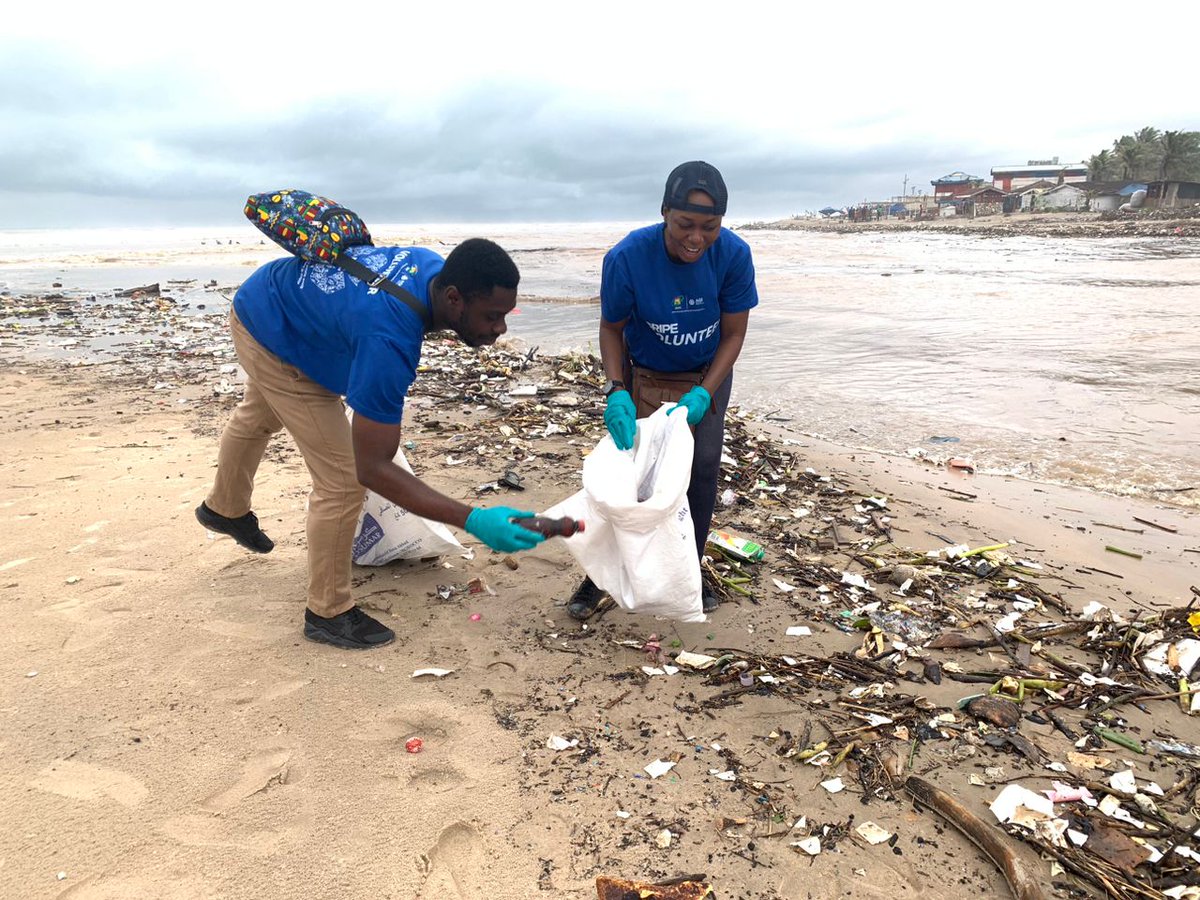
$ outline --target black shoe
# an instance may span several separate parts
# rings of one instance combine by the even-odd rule
[[[269,553],[274,547],[274,543],[259,527],[257,518],[252,511],[238,518],[230,518],[219,515],[209,508],[205,502],[195,509],[196,518],[208,530],[230,536],[240,545],[256,553]]]
[[[567,605],[567,613],[573,618],[580,621],[585,621],[595,613],[604,593],[590,578],[586,576],[575,591]]]
[[[720,604],[720,599],[717,595],[706,588],[702,589],[702,609],[704,613],[710,613],[716,610]]]
[[[346,612],[330,618],[321,617],[306,608],[305,615],[304,637],[312,641],[329,644],[346,649],[371,649],[391,643],[395,637],[395,632],[371,617],[356,606]]]

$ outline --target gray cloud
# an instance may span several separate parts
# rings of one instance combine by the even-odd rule
[[[764,122],[758,133],[732,132],[717,113],[699,124],[693,112],[659,113],[598,107],[547,86],[496,81],[446,97],[435,110],[405,107],[404,92],[362,90],[353,100],[316,102],[297,111],[272,99],[288,92],[248,76],[244,90],[263,99],[251,111],[235,106],[195,75],[135,64],[100,73],[78,69],[63,55],[30,48],[4,54],[0,63],[0,114],[7,123],[0,139],[0,199],[16,218],[11,225],[112,224],[115,215],[146,223],[208,224],[237,220],[246,194],[290,185],[337,197],[374,222],[638,220],[656,215],[662,184],[669,169],[686,158],[706,158],[721,168],[732,190],[731,217],[770,217],[897,194],[905,172],[921,188],[932,178],[959,167],[985,176],[990,162],[966,145],[929,148],[897,128],[893,138],[859,148],[815,149],[781,142],[778,122]],[[864,116],[858,127],[888,127],[888,118]]]

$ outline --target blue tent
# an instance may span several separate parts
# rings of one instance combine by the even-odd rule
[[[840,210],[828,206],[819,210],[820,214],[827,217],[839,211]]]

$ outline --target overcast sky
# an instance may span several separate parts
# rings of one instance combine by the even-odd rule
[[[1200,30],[1200,2],[1140,2],[1116,21],[1099,6],[830,2],[656,3],[652,0],[579,2],[291,3],[240,2],[66,3],[11,3],[0,22],[0,228],[146,223],[211,224],[237,221],[247,193],[294,186],[331,196],[377,222],[640,220],[657,217],[665,175],[678,162],[701,157],[720,168],[730,189],[730,219],[770,218],[895,194],[957,169],[986,177],[992,167],[1044,157],[1078,162],[1140,126],[1200,131],[1200,107],[1192,39]]]

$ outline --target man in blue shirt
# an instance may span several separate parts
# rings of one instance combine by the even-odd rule
[[[512,521],[534,513],[505,507],[471,508],[438,492],[393,462],[399,443],[405,394],[415,378],[425,329],[418,313],[394,296],[335,267],[290,257],[270,262],[254,272],[236,293],[230,318],[234,345],[246,375],[245,394],[223,431],[214,487],[195,515],[206,528],[229,535],[252,552],[269,553],[275,545],[262,531],[250,506],[255,474],[271,436],[286,426],[298,446],[312,478],[306,529],[309,579],[304,634],[308,639],[350,649],[376,648],[392,641],[395,633],[356,607],[351,597],[352,544],[366,488],[421,517],[463,528],[496,551],[512,552],[536,546],[544,536]],[[476,238],[461,243],[445,260],[428,249],[362,246],[343,251],[414,295],[427,306],[429,331],[450,329],[471,347],[490,345],[506,331],[505,317],[515,306],[519,272],[509,255],[493,242]],[[347,405],[355,412],[352,425],[344,413]]]
[[[749,312],[758,302],[751,251],[745,241],[721,225],[727,206],[727,189],[719,170],[703,161],[690,161],[677,166],[668,177],[661,209],[664,222],[631,232],[605,255],[602,269],[599,344],[607,381],[605,422],[619,449],[632,449],[638,417],[648,416],[664,402],[673,402],[694,429],[695,447],[688,497],[699,556],[703,554],[715,504],[726,409],[731,389],[733,368],[745,338]],[[597,586],[586,576],[568,604],[568,613],[579,620],[589,618],[603,595]],[[702,597],[704,612],[715,610],[719,599],[705,588]]]

